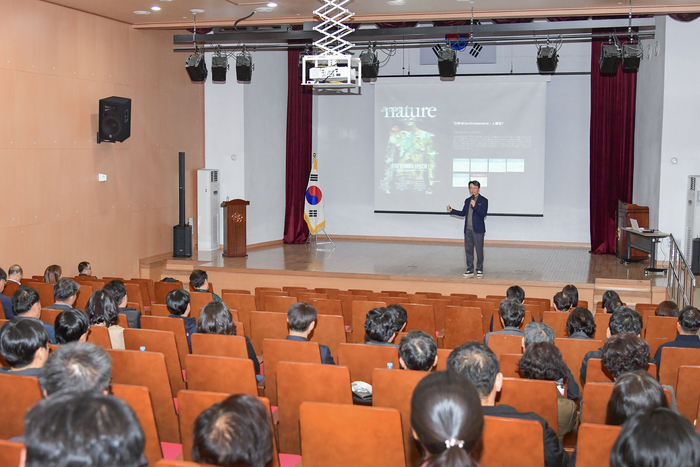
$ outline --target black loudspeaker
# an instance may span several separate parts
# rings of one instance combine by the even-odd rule
[[[131,116],[131,99],[112,96],[99,101],[99,120],[98,143],[103,142],[122,142],[130,136]]]
[[[208,73],[203,55],[194,54],[188,57],[186,61],[186,69],[192,82],[204,82],[208,75]]]
[[[228,58],[225,56],[212,56],[212,65],[211,69],[212,73],[212,82],[217,83],[226,83],[226,75],[229,67],[228,62]]]
[[[692,240],[691,263],[691,270],[694,275],[700,275],[700,238],[696,238]]]
[[[601,48],[601,53],[599,61],[599,67],[601,75],[614,75],[617,73],[622,57],[622,51],[618,48],[616,44],[603,44]]]
[[[192,257],[192,226],[185,224],[185,152],[179,152],[179,225],[173,226],[173,257]]]

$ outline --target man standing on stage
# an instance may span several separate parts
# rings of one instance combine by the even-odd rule
[[[471,196],[465,200],[464,208],[460,211],[454,210],[448,204],[447,211],[451,214],[461,216],[465,216],[465,223],[464,232],[467,266],[467,270],[462,276],[471,278],[474,274],[474,248],[476,247],[477,262],[476,269],[476,273],[479,278],[483,276],[483,250],[485,230],[485,224],[484,220],[487,215],[488,207],[488,199],[479,195],[480,187],[479,181],[474,180],[469,182],[469,188]]]

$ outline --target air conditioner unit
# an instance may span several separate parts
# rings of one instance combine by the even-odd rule
[[[199,169],[197,172],[197,213],[198,251],[214,251],[220,249],[219,233],[220,227],[219,175],[219,171],[215,169]]]
[[[690,175],[688,181],[685,233],[683,244],[684,257],[689,261],[691,257],[693,239],[700,236],[700,175]]]

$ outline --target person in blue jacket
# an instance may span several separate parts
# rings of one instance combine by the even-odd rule
[[[488,211],[488,199],[479,195],[480,187],[480,182],[476,180],[469,181],[469,188],[471,196],[465,200],[463,209],[459,211],[452,209],[450,205],[447,206],[447,211],[454,215],[465,217],[464,233],[467,265],[467,269],[463,276],[471,278],[474,274],[474,249],[476,248],[477,263],[476,264],[476,273],[477,277],[483,277],[483,263],[484,259],[483,250],[485,231],[485,221]]]

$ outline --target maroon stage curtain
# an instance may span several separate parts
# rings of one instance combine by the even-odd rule
[[[590,220],[591,254],[615,254],[616,228],[615,214],[617,199],[632,203],[632,190],[634,159],[634,140],[636,93],[636,73],[623,73],[621,66],[615,76],[602,76],[599,71],[599,60],[602,44],[608,41],[604,38],[592,40],[591,81],[590,165]]]
[[[311,170],[312,150],[312,89],[307,86],[302,86],[299,74],[299,55],[302,50],[298,49],[288,49],[288,94],[286,148],[286,199],[284,237],[284,243],[302,243],[306,242],[309,232],[304,219],[304,211],[305,195],[309,174]]]

